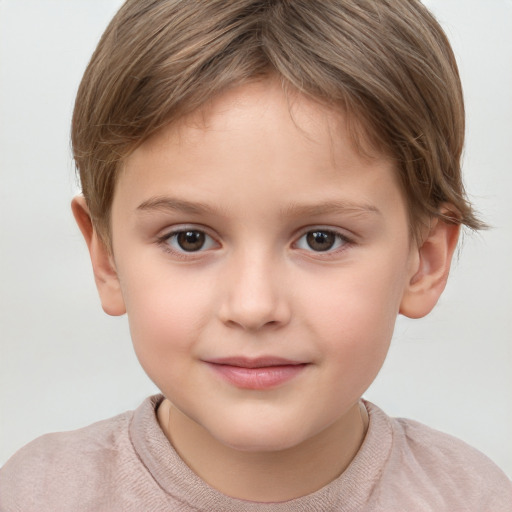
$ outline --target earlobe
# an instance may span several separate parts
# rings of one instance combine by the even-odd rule
[[[419,247],[415,249],[414,260],[402,299],[399,312],[405,316],[412,318],[420,318],[425,316],[433,309],[445,287],[448,277],[451,263],[458,239],[460,227],[458,224],[446,222],[437,218],[432,220],[432,224],[427,235]]]
[[[84,196],[76,196],[72,201],[71,207],[75,219],[88,247],[94,274],[96,284],[103,309],[108,314],[114,316],[123,315],[126,311],[119,280],[112,255],[99,235],[93,225],[87,205]]]

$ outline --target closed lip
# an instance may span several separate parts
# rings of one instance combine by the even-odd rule
[[[300,361],[296,361],[278,357],[270,356],[251,358],[237,356],[237,357],[216,358],[205,360],[206,363],[229,366],[252,369],[273,367],[278,366],[295,366],[307,364],[306,362]]]
[[[264,390],[278,387],[293,379],[302,373],[308,365],[307,363],[276,357],[260,357],[256,358],[236,357],[210,359],[204,361],[216,375],[226,382],[238,388],[250,390]]]

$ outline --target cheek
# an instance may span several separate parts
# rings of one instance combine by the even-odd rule
[[[307,318],[316,331],[316,337],[321,341],[326,359],[337,365],[341,379],[351,379],[353,383],[360,382],[361,387],[366,388],[368,379],[373,378],[378,372],[387,354],[400,304],[402,289],[402,271],[396,264],[389,266],[384,261],[382,265],[370,265],[343,271],[337,277],[325,283],[312,294],[308,294],[307,303],[310,309]]]
[[[151,368],[157,368],[161,365],[180,360],[180,353],[186,354],[192,351],[201,331],[209,316],[209,298],[204,287],[195,286],[193,281],[167,275],[163,272],[154,271],[154,275],[143,274],[126,276],[121,282],[128,283],[123,289],[134,349],[143,367],[151,374]]]

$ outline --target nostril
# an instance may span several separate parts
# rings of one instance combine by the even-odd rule
[[[274,329],[279,328],[288,323],[290,315],[284,311],[279,312],[279,309],[286,309],[284,308],[278,308],[271,311],[263,312],[264,311],[255,312],[257,311],[239,310],[233,309],[225,311],[220,316],[223,323],[231,328],[236,327],[248,331],[256,331],[264,329]]]

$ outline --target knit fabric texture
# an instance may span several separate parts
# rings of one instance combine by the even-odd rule
[[[273,503],[257,503],[232,498],[217,491],[202,480],[189,468],[175,451],[158,424],[156,410],[163,397],[159,395],[146,399],[138,409],[75,431],[45,435],[29,444],[12,457],[0,471],[0,512],[51,512],[71,511],[176,512],[316,512],[373,512],[428,511],[445,512],[505,512],[512,511],[512,481],[484,455],[457,439],[410,420],[390,418],[374,404],[364,402],[369,414],[368,432],[357,455],[343,474],[326,486],[311,494],[285,502]]]

